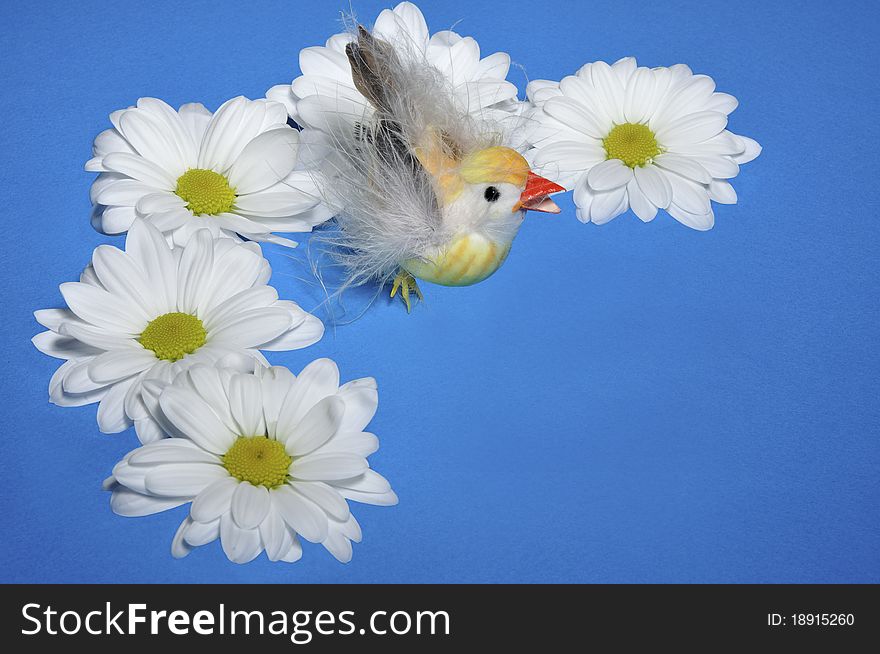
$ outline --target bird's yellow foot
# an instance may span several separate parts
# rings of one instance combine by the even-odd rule
[[[390,297],[393,298],[400,289],[401,298],[406,306],[408,314],[411,310],[410,295],[413,291],[419,300],[424,300],[423,296],[414,277],[405,270],[401,269],[396,276],[393,281]]]

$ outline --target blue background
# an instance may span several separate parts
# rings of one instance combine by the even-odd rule
[[[306,545],[303,560],[291,566],[259,560],[242,567],[227,562],[217,542],[175,562],[168,547],[185,508],[138,520],[114,516],[99,483],[136,440],[133,431],[110,437],[97,432],[94,406],[66,410],[47,404],[47,381],[59,362],[37,352],[28,341],[38,330],[31,310],[62,305],[57,284],[76,278],[96,244],[123,240],[101,236],[90,228],[88,190],[94,175],[82,172],[94,135],[109,126],[107,114],[150,94],[173,104],[199,100],[213,109],[236,93],[256,97],[297,75],[297,52],[339,30],[338,14],[349,2],[211,2],[4,3],[0,41],[3,182],[2,298],[1,579],[23,582],[880,582],[880,405],[877,401],[879,220],[877,214],[877,11],[875,3],[680,1],[676,2],[467,0],[421,3],[432,32],[452,26],[478,39],[485,54],[503,49],[525,67],[510,76],[523,90],[528,77],[561,79],[587,61],[633,55],[645,66],[687,63],[741,100],[730,129],[757,138],[765,152],[734,181],[741,203],[716,207],[717,225],[708,234],[688,230],[664,214],[646,226],[629,214],[601,227],[579,224],[568,196],[561,216],[528,218],[506,266],[489,281],[464,290],[424,285],[429,300],[410,314],[383,299],[355,323],[332,330],[313,348],[269,357],[296,370],[320,355],[337,359],[345,380],[372,374],[380,383],[380,410],[372,426],[383,446],[370,461],[392,481],[402,501],[393,509],[354,505],[365,534],[350,565],[340,565],[319,546]],[[309,305],[313,291],[301,279],[303,265],[268,246],[280,294]],[[388,1],[358,0],[353,5],[368,23]]]

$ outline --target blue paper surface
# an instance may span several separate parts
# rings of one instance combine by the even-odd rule
[[[734,180],[740,204],[716,207],[716,228],[698,234],[663,214],[646,226],[629,213],[602,227],[578,223],[570,196],[561,199],[561,216],[530,215],[505,266],[485,283],[463,289],[423,285],[428,299],[408,316],[400,304],[380,299],[359,321],[330,330],[316,347],[268,357],[298,372],[309,360],[326,355],[338,361],[344,380],[371,375],[380,383],[380,409],[371,427],[383,444],[370,463],[390,480],[402,501],[393,508],[353,505],[365,535],[349,565],[338,564],[322,547],[308,544],[297,564],[229,564],[217,542],[174,561],[168,547],[186,508],[134,520],[113,515],[99,484],[123,454],[138,444],[132,430],[112,437],[98,432],[94,406],[68,409],[48,405],[46,384],[59,363],[32,348],[33,309],[62,306],[57,284],[76,279],[95,246],[124,240],[97,234],[89,224],[91,174],[82,171],[95,135],[109,126],[108,113],[152,94],[176,105],[199,100],[213,109],[237,93],[253,97],[298,75],[297,52],[339,31],[343,2],[33,2],[2,8],[0,110],[3,166],[2,383],[0,582],[880,582],[880,448],[878,267],[880,240],[876,179],[878,142],[877,7],[871,1],[839,3],[693,0],[668,2],[471,0],[420,3],[432,31],[450,28],[477,38],[484,54],[504,49],[525,69],[510,73],[522,91],[528,78],[560,79],[588,61],[634,55],[643,66],[686,63],[741,100],[729,128],[759,140],[765,151]],[[280,296],[314,305],[299,252],[266,246]],[[390,2],[359,0],[353,6],[368,23]]]

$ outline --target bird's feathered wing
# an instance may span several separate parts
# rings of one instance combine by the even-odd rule
[[[396,273],[400,262],[419,257],[449,240],[442,221],[443,171],[459,161],[463,154],[503,142],[503,130],[494,121],[476,119],[456,106],[449,83],[411,43],[386,43],[359,26],[346,50],[356,88],[368,99],[374,111],[355,117],[354,124],[341,120],[330,135],[332,154],[327,158],[325,192],[328,202],[338,210],[337,231],[330,236],[333,254],[347,270],[349,285],[374,280],[384,282]]]

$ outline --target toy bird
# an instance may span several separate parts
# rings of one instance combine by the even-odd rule
[[[353,124],[343,120],[333,134],[332,174],[328,174],[325,192],[338,210],[337,257],[349,272],[349,283],[392,281],[391,298],[399,293],[409,312],[411,294],[423,298],[415,278],[447,286],[464,286],[478,283],[493,274],[505,260],[527,209],[557,214],[561,209],[548,197],[564,188],[531,172],[525,157],[507,145],[510,128],[492,118],[464,113],[457,107],[448,88],[448,81],[421,57],[399,55],[392,46],[359,26],[345,50],[355,86],[376,111],[357,117]]]

